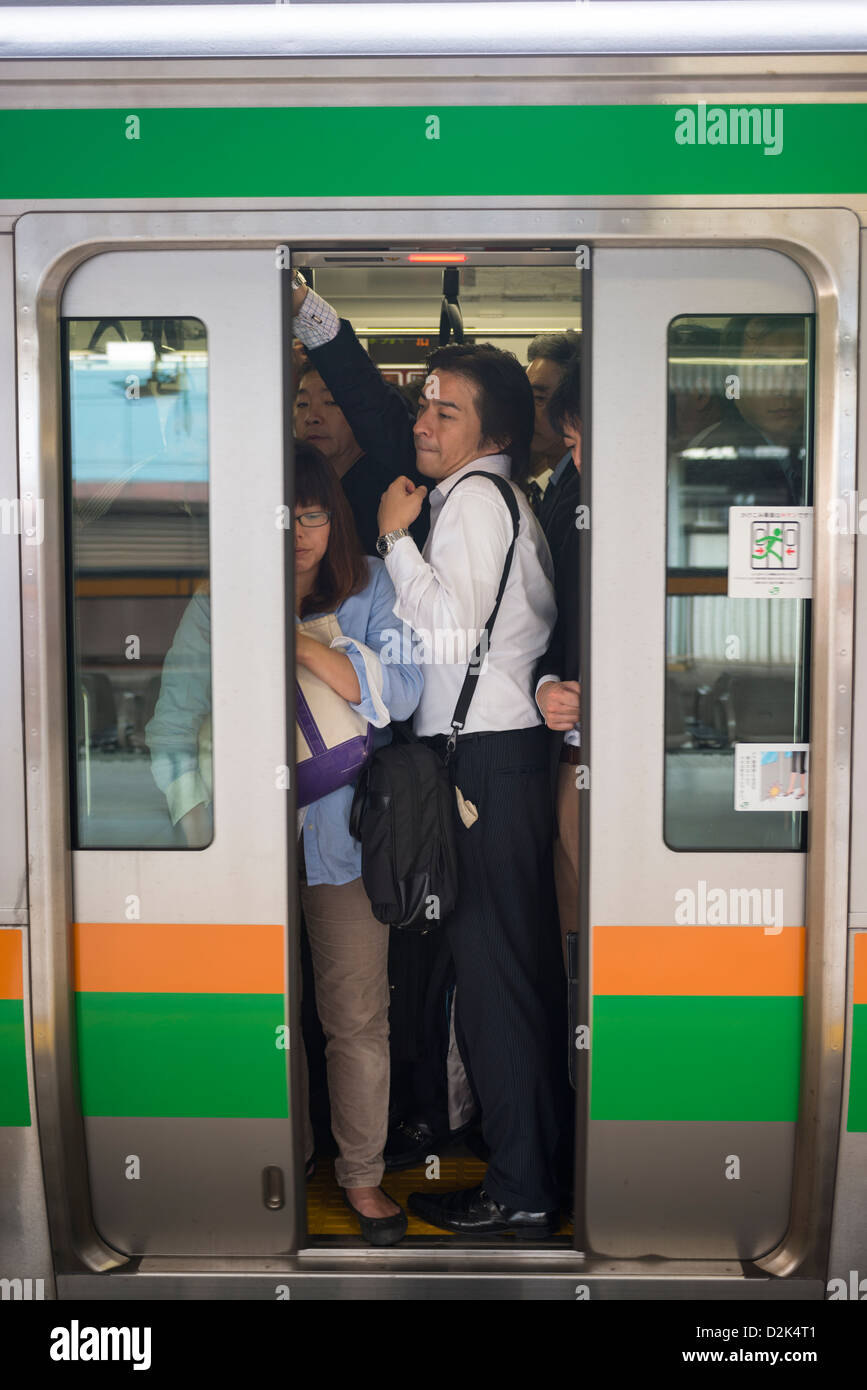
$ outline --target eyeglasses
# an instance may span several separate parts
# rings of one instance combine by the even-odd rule
[[[300,522],[303,527],[321,527],[329,522],[331,514],[329,511],[312,511],[295,516],[296,522]]]

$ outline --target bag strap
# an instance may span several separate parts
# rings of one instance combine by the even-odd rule
[[[506,556],[494,607],[485,625],[484,631],[470,660],[452,718],[452,729],[447,742],[445,760],[447,764],[455,747],[458,734],[464,726],[481,669],[480,658],[483,641],[486,653],[490,645],[490,638],[506,586],[519,533],[520,515],[514,493],[508,482],[500,475],[475,469],[459,480],[450,491],[445,501],[453,494],[454,488],[466,479],[475,476],[488,478],[498,489],[509,511],[513,527],[513,535]]]

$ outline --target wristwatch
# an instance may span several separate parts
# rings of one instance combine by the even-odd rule
[[[309,289],[309,285],[297,268],[293,272],[290,283],[292,288],[298,290],[305,289],[305,290]]]
[[[381,535],[376,542],[376,548],[377,552],[383,559],[390,553],[398,539],[409,535],[409,531],[405,528],[400,528]]]

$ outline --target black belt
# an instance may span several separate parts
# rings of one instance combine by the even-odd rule
[[[534,733],[545,727],[540,724],[519,729],[490,731],[483,731],[465,734],[457,734],[457,740],[460,744],[500,737],[507,735],[511,736]],[[442,751],[445,747],[450,736],[442,733],[432,735],[420,736],[421,741],[432,747],[437,751]]]

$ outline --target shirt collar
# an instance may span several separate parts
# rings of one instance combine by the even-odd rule
[[[568,465],[573,463],[572,452],[568,451],[559,462],[554,469],[549,480],[551,484],[558,484],[563,475],[567,471]]]
[[[430,505],[437,507],[443,503],[451,490],[460,479],[472,471],[486,471],[496,473],[508,478],[511,471],[511,456],[504,454],[496,454],[471,461],[443,479],[433,488],[430,494]]]

